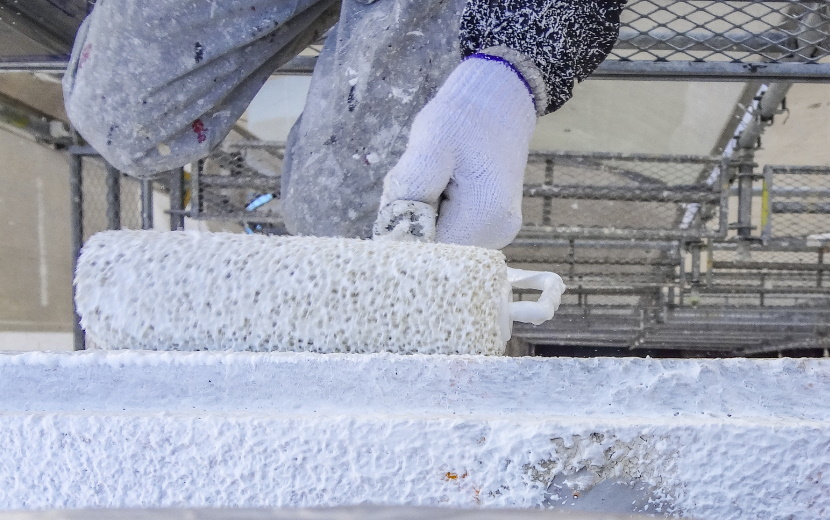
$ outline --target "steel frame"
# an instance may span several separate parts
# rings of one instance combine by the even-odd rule
[[[828,2],[824,1],[807,2],[796,0],[702,2],[697,0],[664,1],[659,7],[654,0],[636,0],[629,3],[626,13],[632,14],[623,25],[614,53],[592,74],[594,79],[713,81],[769,81],[830,82],[830,27]],[[7,56],[0,58],[0,72],[63,72],[69,59],[62,55],[45,56]],[[50,34],[48,28],[40,27],[10,5],[7,10],[18,18],[15,23],[18,30],[44,42],[48,47],[59,52],[66,48],[66,43]],[[311,74],[317,57],[302,55],[277,70],[275,74]],[[781,12],[780,27],[775,27],[763,16],[742,14],[746,6],[770,5],[769,13]],[[732,14],[739,13],[739,18],[731,19],[729,14],[716,16],[705,11],[716,3],[734,7]],[[714,30],[703,21],[695,21],[696,13],[703,13],[706,19],[725,25],[726,29]],[[753,33],[741,24],[748,18],[753,22],[763,21],[764,30]],[[655,7],[647,13],[637,12],[640,5]],[[688,11],[685,15],[676,13],[675,6],[682,6]],[[661,15],[674,16],[673,21],[660,21]],[[645,54],[648,59],[629,57]]]

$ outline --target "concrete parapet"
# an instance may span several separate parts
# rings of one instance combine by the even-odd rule
[[[472,507],[579,507],[601,488],[635,489],[641,492],[637,511],[702,519],[759,518],[826,519],[830,514],[830,363],[824,360],[695,360],[524,358],[433,356],[140,352],[91,352],[72,354],[0,354],[0,509],[111,507],[314,507],[364,503]]]

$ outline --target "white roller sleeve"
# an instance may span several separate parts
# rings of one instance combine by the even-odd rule
[[[77,309],[88,338],[96,347],[116,349],[435,353],[499,355],[503,354],[513,308],[504,304],[509,283],[503,254],[482,248],[444,244],[303,237],[272,237],[219,233],[119,231],[99,233],[87,242],[79,260],[75,280]],[[539,313],[552,315],[551,297],[543,297]],[[554,290],[557,302],[563,286]]]

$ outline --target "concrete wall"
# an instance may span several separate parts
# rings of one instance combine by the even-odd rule
[[[72,329],[71,268],[69,210],[68,163],[63,154],[49,150],[26,138],[0,129],[0,267],[0,332],[31,331],[66,333]]]

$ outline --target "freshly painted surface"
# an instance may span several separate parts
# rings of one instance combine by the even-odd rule
[[[228,506],[245,507],[325,506],[364,503],[474,507],[556,507],[579,501],[573,497],[610,481],[647,488],[650,497],[642,512],[706,519],[771,518],[824,519],[830,511],[830,363],[824,360],[695,360],[524,358],[268,353],[91,352],[67,354],[0,354],[0,426],[4,439],[0,455],[0,508]]]

